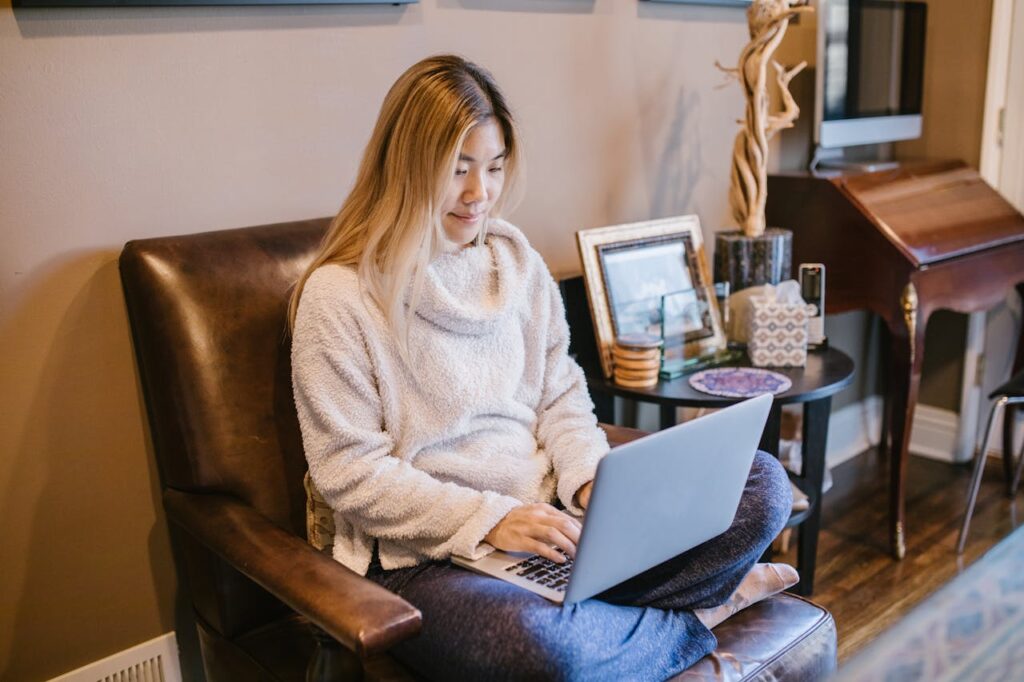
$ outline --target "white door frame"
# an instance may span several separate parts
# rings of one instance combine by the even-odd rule
[[[1024,128],[1018,123],[1024,120],[1024,42],[1024,0],[993,0],[993,6],[982,135],[980,167],[981,176],[1020,210],[1024,210]],[[991,405],[986,395],[1006,380],[1011,370],[1016,340],[1020,338],[1021,316],[1020,303],[1012,293],[1007,302],[990,311],[969,315],[961,398],[960,423],[954,459],[962,461],[972,456],[976,447],[981,447],[980,440]],[[989,454],[1002,453],[1001,420],[993,425]]]
[[[1002,120],[1001,151],[1000,168],[997,188],[1019,210],[1024,211],[1024,126],[1020,125],[1024,117],[1024,0],[1014,0],[1012,7],[1012,16],[1007,23],[1011,26],[1002,28],[1003,32],[1010,31],[1007,48],[1007,71],[1005,75],[1005,91]]]
[[[1010,61],[1010,52],[1014,14],[1024,14],[1024,7],[1015,13],[1015,5],[1022,5],[1021,0],[994,0],[990,36],[990,46],[987,71],[981,149],[980,174],[992,187],[1000,188],[1000,169],[1002,157],[1002,122],[1007,101],[1007,91]]]

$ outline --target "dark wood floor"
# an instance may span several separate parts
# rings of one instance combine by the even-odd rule
[[[888,462],[871,449],[833,469],[834,486],[824,497],[823,523],[819,541],[814,600],[829,609],[837,622],[841,663],[978,558],[1017,526],[1020,502],[1008,500],[1000,463],[990,458],[983,480],[966,550],[958,559],[955,549],[970,473],[969,468],[912,456],[908,461],[907,520],[907,556],[901,563],[889,558],[887,514]],[[787,554],[775,559],[797,564],[793,547]],[[1024,492],[1018,491],[1017,500],[1024,499]]]

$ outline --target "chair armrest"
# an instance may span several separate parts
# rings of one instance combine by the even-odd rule
[[[303,539],[279,527],[249,505],[227,495],[190,493],[168,488],[162,496],[169,518],[224,560],[361,657],[377,654],[418,633],[421,626],[421,612],[387,589],[357,574],[311,546]]]
[[[619,426],[603,423],[598,424],[605,432],[611,447],[616,447],[649,434],[644,431],[628,427]]]

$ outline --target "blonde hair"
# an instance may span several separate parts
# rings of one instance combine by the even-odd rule
[[[373,133],[364,153],[353,188],[330,225],[314,259],[297,282],[288,305],[289,325],[293,327],[299,302],[307,278],[321,265],[332,263],[356,266],[361,285],[381,308],[404,353],[408,351],[408,332],[428,263],[442,251],[446,242],[439,212],[448,184],[453,176],[462,144],[474,126],[493,119],[503,132],[506,153],[504,190],[490,213],[499,215],[517,181],[520,151],[516,126],[504,98],[488,71],[458,56],[440,55],[421,60],[401,75],[386,95]],[[486,236],[486,219],[476,242],[481,245]]]

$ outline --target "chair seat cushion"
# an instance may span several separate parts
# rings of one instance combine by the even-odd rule
[[[719,641],[719,647],[673,680],[689,682],[708,680],[783,680],[792,681],[824,679],[837,668],[837,639],[835,622],[828,611],[810,601],[782,592],[733,616],[713,630]]]

